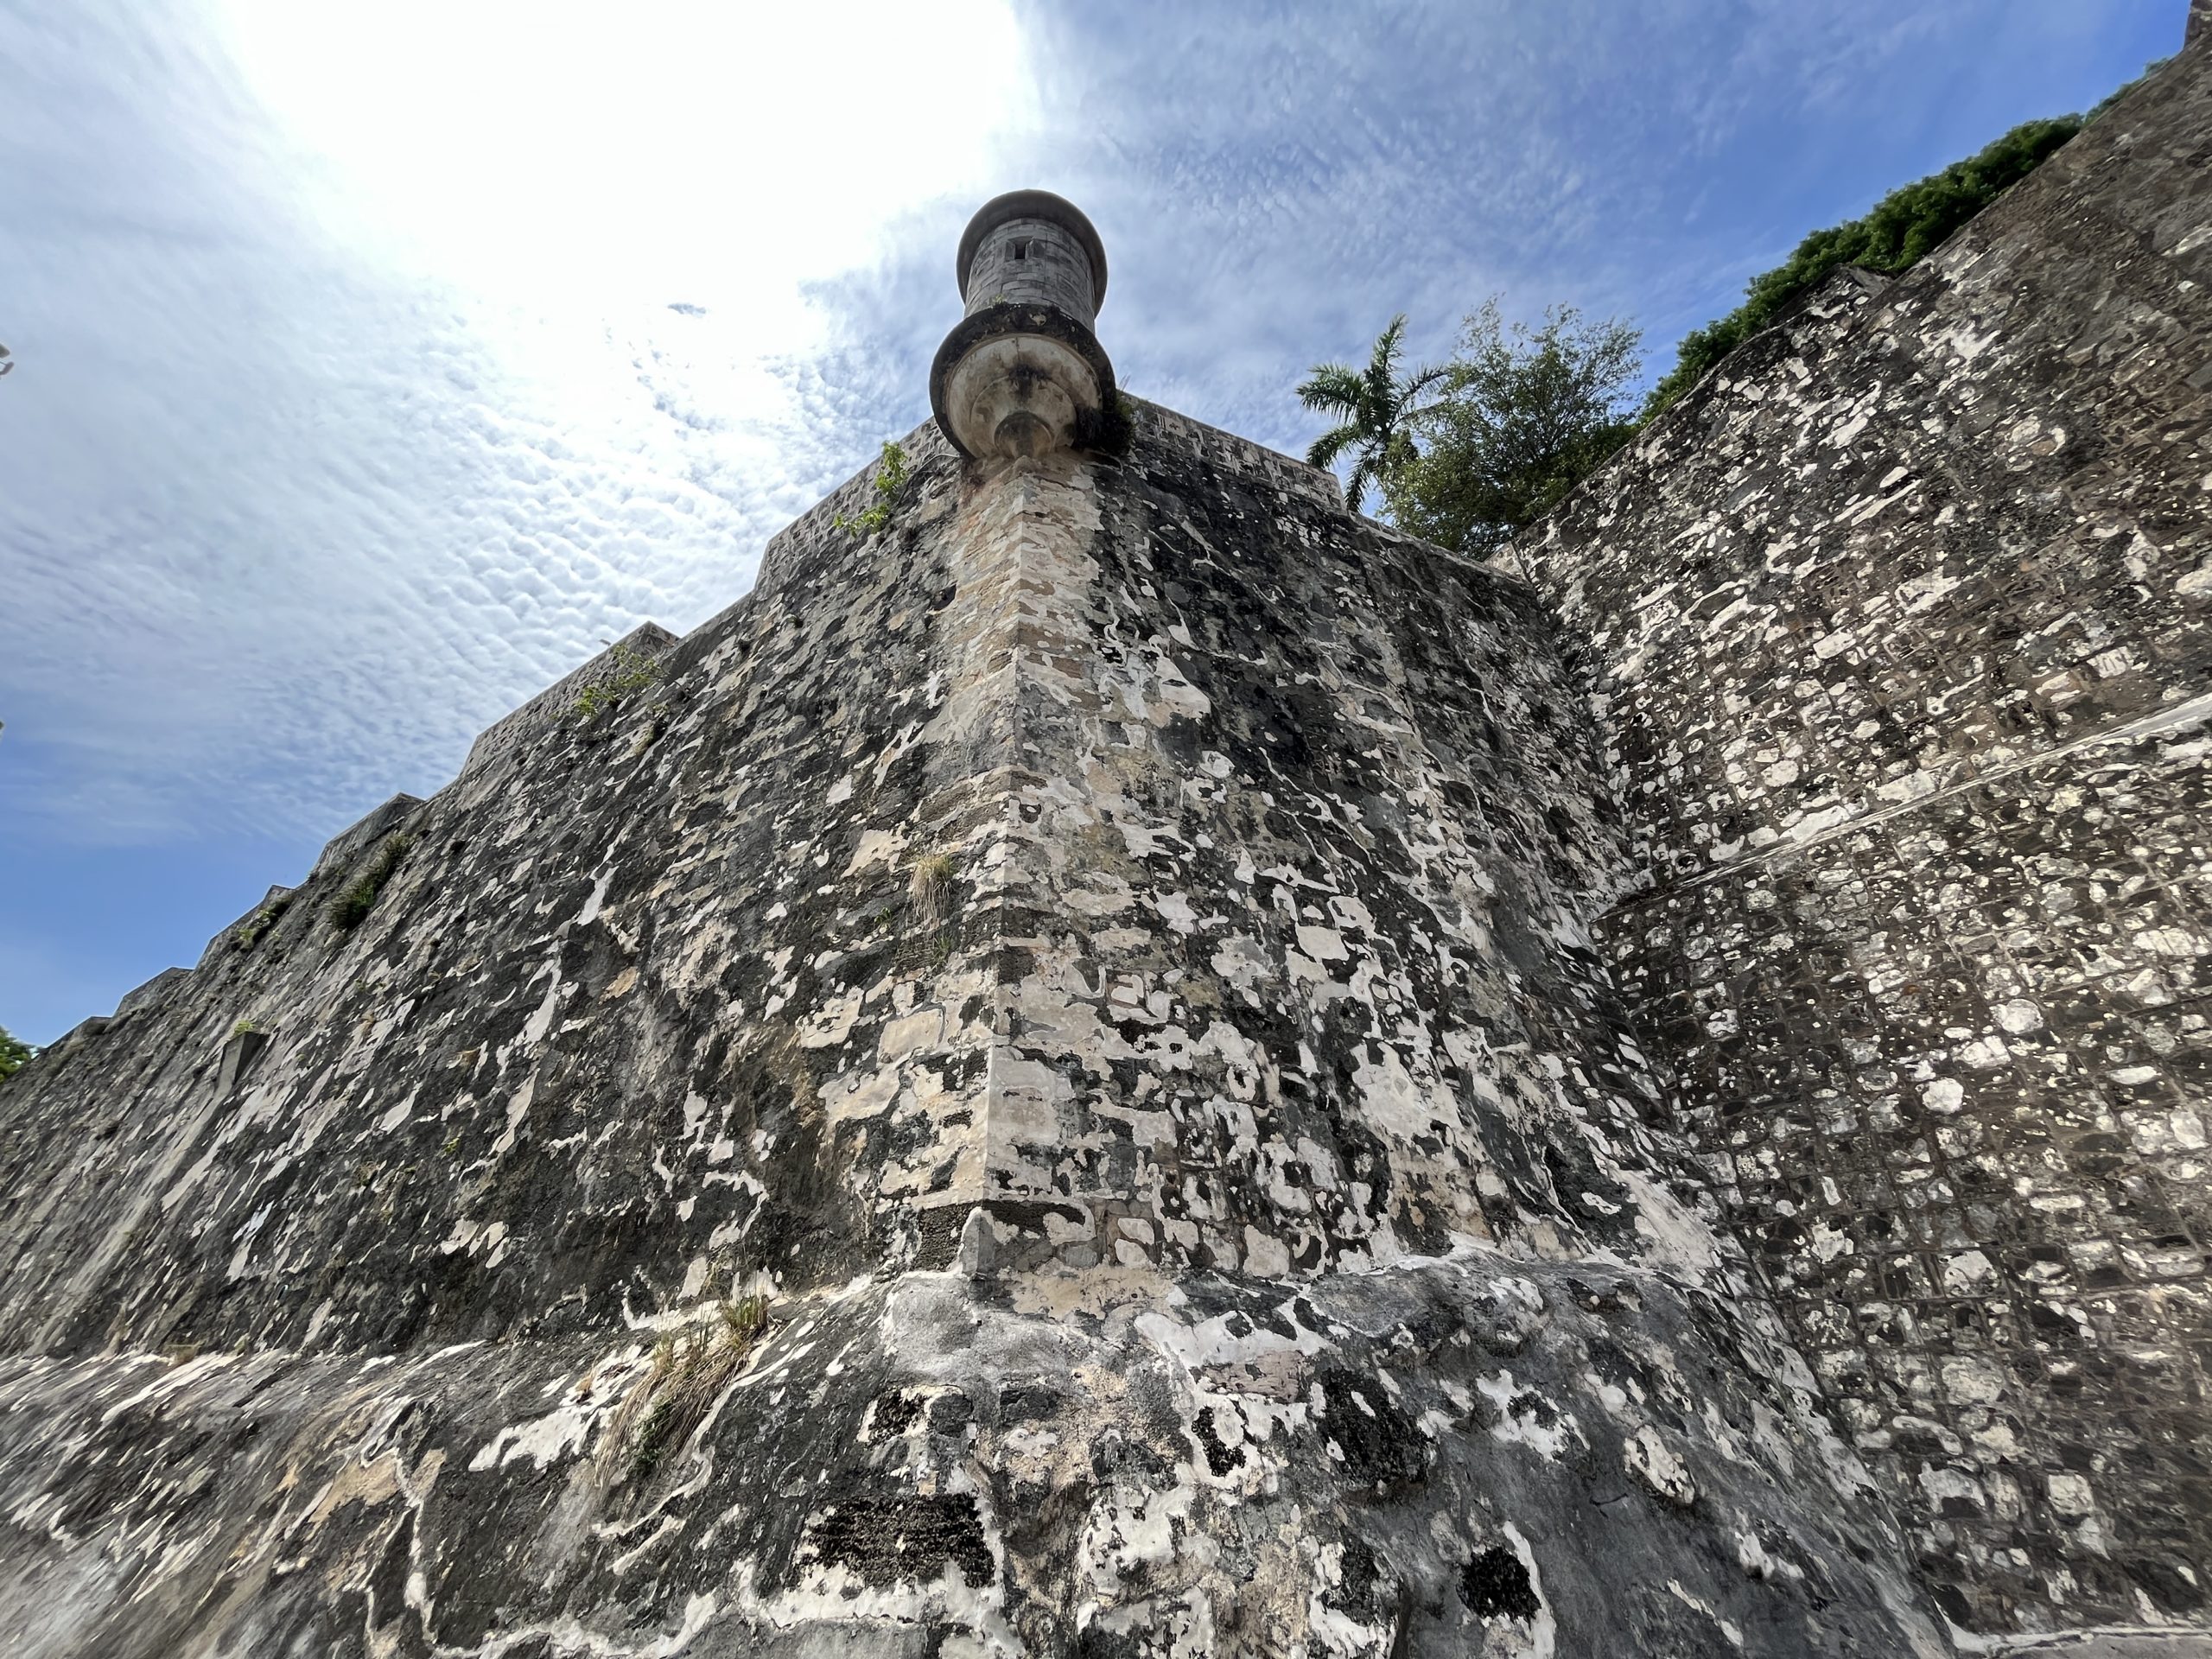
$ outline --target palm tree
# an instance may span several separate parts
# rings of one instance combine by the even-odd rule
[[[1444,377],[1445,369],[1426,366],[1400,378],[1397,361],[1407,319],[1402,314],[1394,318],[1376,341],[1364,372],[1340,363],[1319,365],[1297,391],[1307,409],[1342,417],[1339,423],[1315,440],[1306,456],[1311,465],[1328,468],[1348,449],[1356,458],[1345,486],[1351,509],[1358,511],[1369,485],[1377,485],[1414,454],[1412,424],[1426,410],[1415,406],[1421,394]]]

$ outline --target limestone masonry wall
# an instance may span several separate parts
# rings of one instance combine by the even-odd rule
[[[776,538],[753,594],[677,642],[649,629],[492,729],[446,790],[393,801],[340,837],[301,886],[10,1080],[0,1100],[0,1620],[29,1654],[665,1655],[1545,1655],[1579,1652],[1941,1655],[1946,1644],[1869,1476],[1818,1411],[1812,1377],[1758,1297],[1584,922],[1626,858],[1589,723],[1537,592],[1349,514],[1323,474],[1143,404],[1124,453],[963,463],[927,428],[882,534],[842,531],[865,474]],[[383,890],[349,931],[329,904],[380,869]]]
[[[1847,272],[1783,325],[1748,343],[1518,550],[1578,642],[1632,846],[1600,932],[1656,1054],[1674,1070],[1690,1129],[1853,1443],[1883,1471],[1910,1522],[1921,1567],[1954,1621],[1984,1630],[2212,1619],[2212,79],[2200,40],[1931,257],[1895,283]]]

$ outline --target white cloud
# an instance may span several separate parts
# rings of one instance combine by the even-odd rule
[[[327,829],[397,786],[435,787],[483,724],[645,614],[685,626],[745,589],[766,537],[862,458],[908,389],[886,385],[819,285],[871,278],[917,213],[956,229],[1007,134],[1031,118],[1014,19],[988,0],[943,8],[553,7],[505,3],[307,6],[238,0],[219,10],[0,21],[0,47],[40,96],[0,116],[0,155],[42,162],[4,205],[18,238],[0,257],[6,338],[22,363],[0,400],[0,447],[14,475],[0,505],[14,616],[35,621],[0,659],[10,730],[0,802],[61,835],[129,842],[289,825]],[[954,78],[967,92],[949,119],[941,89]]]

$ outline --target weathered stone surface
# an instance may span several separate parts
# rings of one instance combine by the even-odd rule
[[[1203,1274],[1178,1292],[1128,1268],[982,1287],[957,1274],[914,1273],[791,1300],[736,1375],[716,1378],[648,1459],[643,1427],[687,1388],[685,1360],[662,1365],[628,1332],[443,1349],[392,1359],[281,1353],[7,1361],[0,1459],[11,1535],[0,1611],[24,1651],[161,1656],[182,1651],[527,1654],[1320,1653],[1939,1653],[1900,1635],[1850,1534],[1863,1500],[1827,1513],[1801,1497],[1857,1478],[1732,1362],[1770,1354],[1726,1303],[1648,1274],[1472,1258],[1289,1286]],[[1655,1495],[1632,1473],[1642,1444],[1695,1471],[1690,1507]]]
[[[834,525],[861,480],[779,538],[755,593],[681,642],[644,634],[488,734],[452,787],[350,832],[273,918],[257,911],[153,1002],[24,1071],[6,1095],[0,1439],[6,1556],[44,1653],[312,1647],[370,1652],[1550,1653],[1633,1637],[1652,1652],[1940,1653],[1881,1508],[1749,1285],[1580,921],[1622,855],[1583,716],[1536,594],[1345,513],[1326,478],[1160,410],[1140,408],[1128,453],[964,465],[925,429],[890,531],[863,542]],[[352,932],[327,919],[330,899],[387,864],[389,879]],[[749,1347],[715,1310],[765,1294],[771,1332]]]
[[[1738,353],[1520,550],[1579,640],[1628,823],[1619,906],[1599,925],[1656,1055],[1676,1072],[1686,1118],[1848,1433],[1887,1475],[1946,1611],[1980,1630],[2212,1620],[2212,1467],[2206,1456],[2212,1200],[2207,1154],[2212,718],[2212,84],[2201,42],[2118,105],[1935,256],[1895,283],[1848,274]]]

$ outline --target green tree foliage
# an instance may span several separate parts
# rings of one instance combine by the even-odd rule
[[[1638,329],[1618,320],[1586,321],[1573,307],[1552,307],[1540,327],[1503,324],[1495,300],[1465,318],[1458,350],[1443,371],[1441,396],[1411,419],[1417,442],[1395,454],[1381,479],[1393,522],[1412,533],[1464,554],[1487,555],[1548,511],[1634,433],[1628,391],[1641,370]]]
[[[0,1027],[0,1080],[9,1077],[35,1057],[38,1052],[35,1048],[16,1039],[3,1027]]]
[[[1806,237],[1786,264],[1752,280],[1741,307],[1681,341],[1676,365],[1649,392],[1639,415],[1630,416],[1624,390],[1639,372],[1637,329],[1616,320],[1586,323],[1572,308],[1553,308],[1540,328],[1502,325],[1494,301],[1466,320],[1459,353],[1447,365],[1401,376],[1397,365],[1406,319],[1401,315],[1382,332],[1364,372],[1340,364],[1319,365],[1298,391],[1306,407],[1338,416],[1340,423],[1314,442],[1307,459],[1325,467],[1349,452],[1357,461],[1346,488],[1356,509],[1370,484],[1381,486],[1392,520],[1413,533],[1462,552],[1485,554],[1546,513],[1645,423],[1687,392],[1722,358],[1845,264],[1891,275],[1908,270],[2078,132],[2086,118],[2069,116],[2022,124],[1969,159],[1889,194],[1865,217]],[[2091,119],[2130,89],[2124,86],[2091,111]],[[1419,398],[1440,383],[1443,392],[1426,406]]]
[[[1414,455],[1413,426],[1422,413],[1417,399],[1445,376],[1442,368],[1426,367],[1402,375],[1397,365],[1407,318],[1402,315],[1394,318],[1376,341],[1364,371],[1340,363],[1319,364],[1297,392],[1308,409],[1337,417],[1339,423],[1313,442],[1306,459],[1313,466],[1330,468],[1343,454],[1351,454],[1355,462],[1345,486],[1349,505],[1358,511],[1370,485],[1379,486]]]
[[[1683,338],[1676,366],[1651,389],[1643,410],[1645,420],[1659,413],[1693,387],[1723,356],[1843,264],[1890,274],[1902,272],[1935,249],[2010,186],[2018,181],[2081,129],[2083,118],[2069,116],[2018,125],[1972,157],[1891,193],[1863,218],[1806,237],[1787,263],[1747,284],[1745,302],[1727,315]]]

